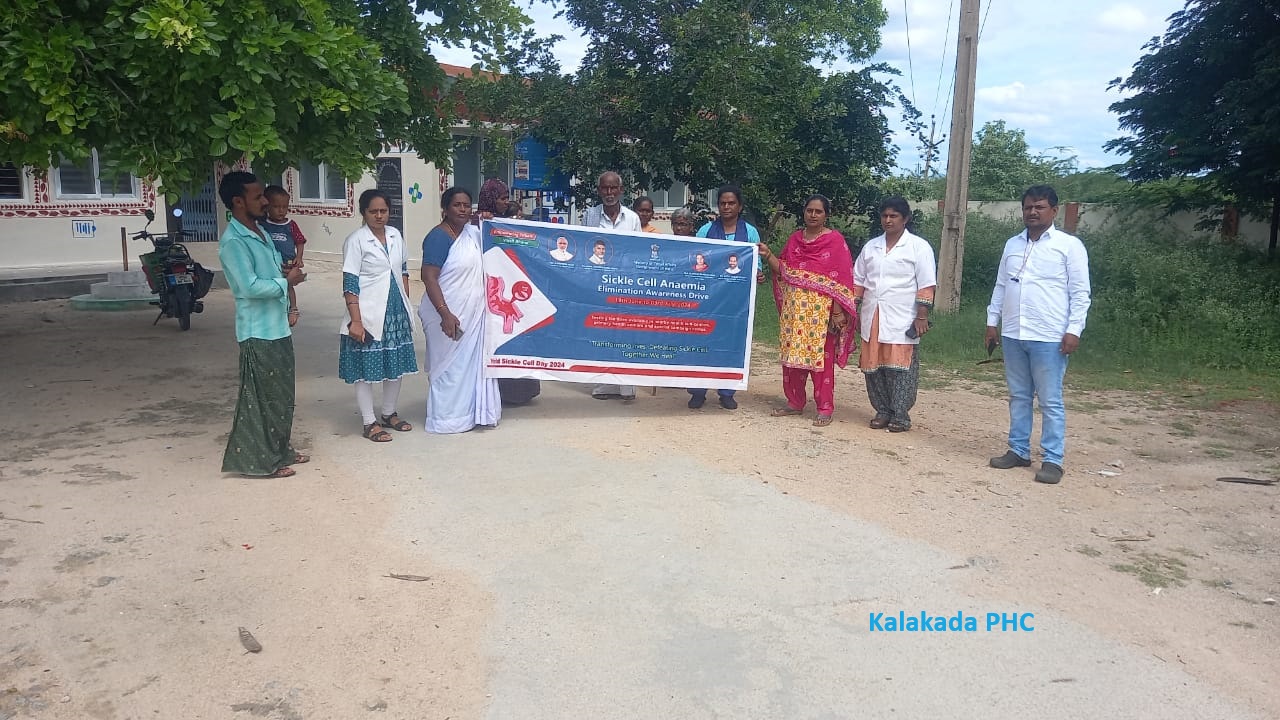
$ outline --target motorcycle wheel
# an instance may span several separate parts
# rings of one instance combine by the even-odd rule
[[[189,330],[191,325],[191,315],[193,302],[191,285],[178,285],[174,291],[174,300],[175,314],[179,322],[180,329],[183,331]]]

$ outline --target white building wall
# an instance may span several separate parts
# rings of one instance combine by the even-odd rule
[[[299,200],[298,171],[290,169],[284,174],[283,181],[292,198],[290,216],[298,225],[307,239],[303,260],[340,262],[343,243],[346,237],[360,226],[362,222],[358,212],[358,199],[361,193],[377,184],[374,175],[367,173],[357,181],[348,183],[346,198],[340,202],[318,203]],[[400,196],[403,202],[404,232],[410,255],[411,275],[416,276],[413,265],[420,260],[422,239],[441,219],[439,205],[440,195],[452,179],[449,175],[442,176],[433,163],[425,162],[413,152],[388,152],[379,157],[400,159],[402,176]],[[188,245],[193,256],[204,266],[216,270],[220,269],[215,242]],[[218,235],[224,231],[229,219],[225,207],[220,205],[218,220]],[[217,182],[229,169],[219,168]]]
[[[448,175],[442,175],[433,163],[426,162],[411,152],[385,153],[380,157],[392,157],[401,159],[401,196],[404,219],[403,233],[412,260],[420,260],[422,241],[426,234],[441,221],[440,196],[452,178]],[[377,185],[375,178],[369,173],[358,181],[349,185],[348,193],[350,210],[339,213],[332,208],[292,203],[291,215],[307,238],[306,254],[319,259],[339,260],[345,238],[361,225],[357,204],[360,193]],[[294,188],[288,188],[293,196],[297,196]]]
[[[150,209],[158,215],[152,229],[163,233],[165,227],[163,199],[148,182],[139,182],[139,198],[110,200],[60,200],[56,198],[48,177],[26,172],[24,176],[24,198],[20,200],[0,200],[0,280],[98,274],[122,269],[121,227],[130,235],[146,226],[145,210]],[[130,269],[138,269],[138,256],[153,249],[146,242],[128,240],[126,245]]]

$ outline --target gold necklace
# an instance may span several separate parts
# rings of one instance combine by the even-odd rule
[[[456,240],[459,233],[453,229],[451,225],[446,221],[442,221],[439,226],[444,229],[450,236],[452,240]]]

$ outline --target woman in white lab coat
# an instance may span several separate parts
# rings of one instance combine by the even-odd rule
[[[884,233],[865,244],[854,265],[855,296],[860,298],[860,334],[863,342],[858,364],[865,377],[869,399],[876,413],[869,426],[874,429],[886,428],[892,432],[906,432],[911,426],[909,411],[916,402],[919,372],[918,342],[929,329],[928,313],[933,304],[936,281],[936,268],[933,250],[928,242],[910,232],[911,210],[906,200],[896,196],[885,199],[880,206],[880,220]]]
[[[407,253],[404,240],[397,229],[388,225],[390,201],[382,190],[368,189],[359,197],[359,210],[365,223],[346,238],[343,248],[343,294],[347,312],[339,329],[340,337],[339,377],[356,386],[357,403],[362,417],[364,437],[376,442],[388,442],[393,438],[384,428],[403,432],[413,429],[410,424],[399,417],[396,411],[402,376],[417,372],[408,290]],[[373,383],[381,382],[383,388],[381,414],[375,417],[373,405]]]

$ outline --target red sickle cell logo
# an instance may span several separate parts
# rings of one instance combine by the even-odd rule
[[[523,314],[516,306],[516,302],[525,301],[531,298],[533,293],[532,286],[527,282],[522,280],[515,283],[512,288],[512,296],[509,300],[504,296],[505,282],[501,277],[488,276],[486,285],[487,307],[491,313],[501,316],[503,320],[503,334],[512,334],[514,330],[514,323],[523,318]]]

